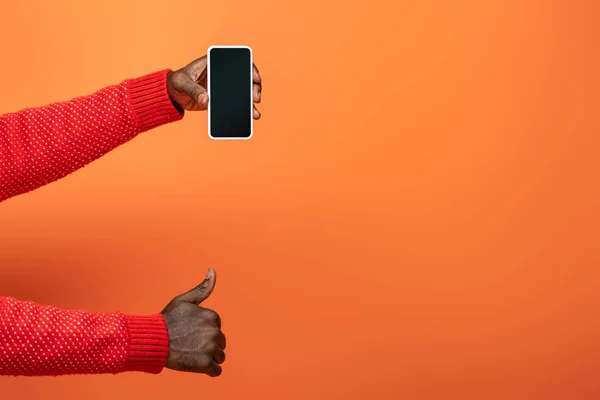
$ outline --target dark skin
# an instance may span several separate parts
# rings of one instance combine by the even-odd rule
[[[199,305],[209,297],[213,290],[216,282],[216,273],[210,268],[207,276],[201,284],[187,292],[173,299],[161,312],[167,324],[169,336],[169,353],[166,368],[179,371],[200,373],[215,377],[220,375],[222,371],[221,365],[225,360],[226,339],[221,329],[221,320],[217,313]]]
[[[167,88],[172,101],[182,109],[188,111],[202,111],[206,110],[208,106],[207,79],[207,60],[205,55],[184,67],[176,71],[171,72],[168,76],[167,83]],[[262,80],[255,64],[254,67],[253,82],[254,102],[260,104],[262,91]],[[258,120],[261,115],[255,105],[253,119]]]
[[[208,298],[214,289],[216,281],[216,272],[210,268],[207,275],[201,284],[187,292],[174,298],[164,309],[161,313],[165,319],[169,335],[169,352],[166,367],[173,370],[205,374],[214,377],[219,376],[222,372],[221,364],[225,361],[226,338],[221,330],[221,320],[217,313],[201,306],[202,302]],[[167,90],[174,105],[182,110],[191,111],[202,111],[207,109],[208,105],[206,55],[182,68],[169,74],[167,80]],[[261,100],[262,82],[258,69],[254,66],[253,82],[254,102],[259,104]],[[253,118],[257,120],[262,116],[255,106]]]

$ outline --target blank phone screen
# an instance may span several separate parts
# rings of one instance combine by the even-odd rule
[[[210,93],[209,100],[209,121],[210,136],[214,138],[250,138],[252,134],[252,115],[253,111],[252,92],[252,73],[251,50],[247,48],[217,48],[210,49],[209,64],[209,80],[208,84]]]

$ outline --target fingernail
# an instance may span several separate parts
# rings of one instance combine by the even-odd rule
[[[209,269],[205,277],[205,280],[207,280],[211,278],[212,274],[212,270],[210,269]]]

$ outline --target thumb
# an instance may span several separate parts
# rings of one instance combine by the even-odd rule
[[[186,94],[192,98],[197,104],[201,105],[206,102],[207,96],[207,90],[202,86],[195,82],[190,76],[185,73],[177,73],[173,78],[173,85],[178,91]]]
[[[193,304],[198,305],[208,298],[211,294],[214,289],[216,282],[216,274],[214,270],[210,268],[203,282],[194,288],[187,292],[177,297],[177,301],[180,302],[192,303]]]

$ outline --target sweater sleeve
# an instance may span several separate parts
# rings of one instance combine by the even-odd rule
[[[64,177],[81,168],[143,132],[167,123],[179,120],[183,117],[183,112],[176,109],[169,98],[166,85],[169,69],[134,79],[125,80],[121,84],[107,87],[91,95],[39,108],[32,108],[0,116],[0,202],[14,196],[28,192]]]
[[[163,317],[159,314],[151,316],[127,316],[117,312],[109,313],[91,313],[83,311],[65,310],[18,300],[8,297],[0,297],[0,375],[17,376],[57,376],[62,375],[119,373],[129,371],[156,373],[162,372],[168,356],[168,331]]]

